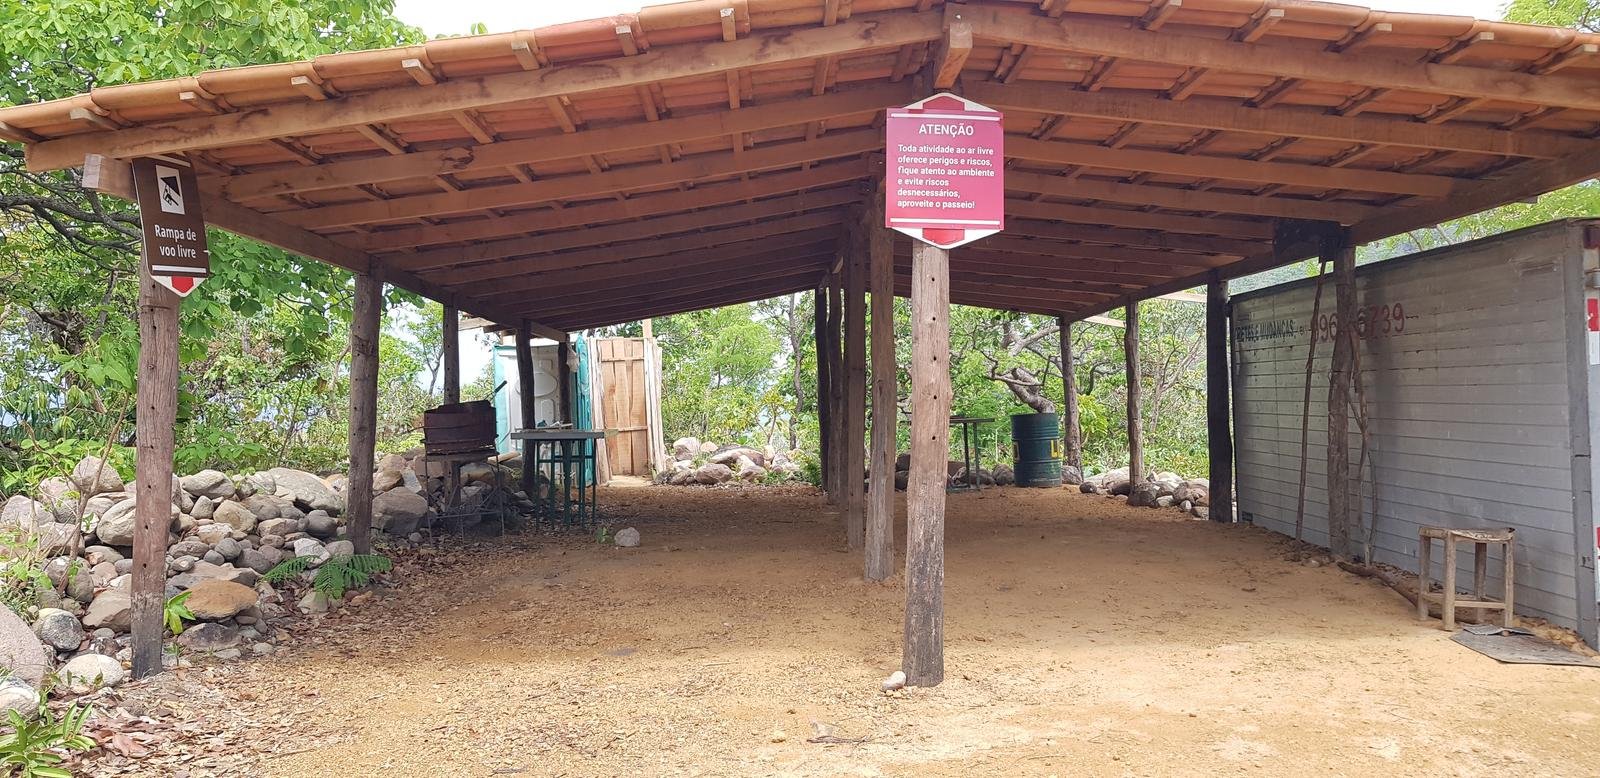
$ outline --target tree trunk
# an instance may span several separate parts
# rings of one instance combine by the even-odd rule
[[[831,437],[832,427],[830,409],[830,396],[832,381],[830,373],[831,363],[828,352],[827,323],[830,317],[829,306],[829,296],[825,286],[820,286],[813,292],[814,324],[814,339],[817,383],[815,396],[819,436],[819,470],[822,488],[831,496],[832,485],[831,450],[833,443]]]
[[[869,287],[871,294],[871,365],[872,421],[869,471],[871,479],[868,498],[864,576],[869,581],[886,580],[894,568],[893,550],[895,490],[894,486],[898,415],[897,398],[897,367],[895,359],[893,233],[884,227],[883,193],[880,188],[872,197],[871,206],[866,212],[863,226],[867,240]]]
[[[178,374],[178,297],[151,277],[141,262],[139,314],[140,348],[136,419],[136,520],[131,588],[132,667],[134,678],[144,678],[162,671],[163,616],[167,566],[165,558],[173,508],[172,485]]]
[[[1082,475],[1082,450],[1080,413],[1071,338],[1071,323],[1064,315],[1058,318],[1058,330],[1064,398],[1063,431],[1065,440],[1065,464],[1076,469]]]
[[[352,360],[350,372],[350,417],[348,429],[349,470],[346,489],[346,519],[349,537],[357,553],[364,554],[371,552],[372,489],[374,473],[379,334],[382,299],[382,281],[369,274],[357,274],[353,314],[350,329]]]
[[[1352,378],[1353,351],[1357,347],[1355,322],[1357,306],[1354,273],[1354,249],[1342,240],[1333,249],[1333,274],[1336,285],[1336,314],[1328,402],[1327,471],[1329,548],[1338,557],[1348,559],[1351,555],[1351,527],[1349,481],[1348,413]]]
[[[1209,467],[1209,505],[1208,516],[1212,521],[1229,522],[1233,521],[1233,446],[1230,425],[1228,323],[1228,282],[1213,278],[1207,285],[1206,331],[1207,419]]]
[[[459,312],[455,307],[446,306],[443,311],[443,325],[441,358],[444,382],[443,393],[443,401],[447,404],[460,403],[460,373]]]
[[[1127,305],[1124,338],[1125,353],[1127,434],[1129,449],[1129,477],[1136,484],[1145,477],[1144,453],[1142,443],[1142,413],[1141,376],[1139,360],[1139,335],[1138,306],[1136,302]]]
[[[845,311],[844,332],[845,389],[843,399],[845,432],[844,436],[843,463],[847,544],[852,549],[863,549],[865,542],[865,515],[866,509],[864,489],[866,422],[866,263],[864,235],[855,235],[846,248],[844,280]]]

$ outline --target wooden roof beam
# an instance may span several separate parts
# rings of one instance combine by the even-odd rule
[[[1006,184],[1008,189],[1079,200],[1097,200],[1163,208],[1181,211],[1237,214],[1266,217],[1330,219],[1351,225],[1380,212],[1378,207],[1353,203],[1282,197],[1264,197],[1192,190],[1161,186],[1117,183],[1083,179],[1070,181],[1062,177],[1008,170]]]
[[[836,230],[830,229],[844,220],[844,215],[837,209],[779,219],[764,220],[734,228],[684,234],[675,237],[567,252],[540,254],[468,267],[447,268],[439,274],[439,281],[450,286],[461,286],[487,281],[496,282],[494,295],[525,287],[538,288],[533,276],[544,272],[594,265],[611,264],[625,260],[668,255],[687,250],[704,250],[754,240],[772,239],[787,233],[809,233],[802,237],[814,241],[820,230],[831,236]]]
[[[1199,64],[1232,72],[1462,96],[1481,96],[1512,101],[1600,111],[1600,84],[1591,79],[1553,75],[1542,76],[1471,66],[1410,62],[1366,53],[1358,57],[1331,52],[1199,37],[1167,31],[1158,34],[1142,29],[1130,29],[1116,22],[1074,18],[1069,25],[1017,9],[992,6],[949,6],[945,10],[970,22],[978,37],[1093,55],[1189,67]]]
[[[664,47],[639,56],[543,68],[532,71],[453,79],[438,85],[399,87],[318,102],[278,104],[218,117],[204,116],[121,130],[80,134],[34,144],[27,149],[28,166],[34,172],[76,166],[90,152],[122,158],[245,144],[282,136],[311,134],[364,124],[380,124],[459,110],[482,109],[562,95],[626,88],[653,82],[710,75],[737,68],[756,68],[830,55],[851,55],[866,49],[886,49],[940,38],[944,24],[935,14],[881,14],[854,19],[829,27],[775,30],[734,41]]]
[[[978,82],[963,84],[965,97],[996,108],[1121,121],[1368,144],[1375,144],[1537,158],[1554,158],[1582,151],[1598,142],[1554,133],[1520,133],[1476,127],[1437,127],[1412,121],[1372,117],[1340,117],[1313,110],[1286,107],[1267,109],[1246,107],[1230,102],[1206,100],[1177,105],[1171,102],[1100,93],[1083,93],[1034,83],[1007,85]]]
[[[934,56],[933,85],[935,89],[949,89],[955,85],[973,49],[973,33],[971,25],[956,18],[945,29]]]
[[[763,252],[756,250],[739,256],[737,271],[730,272],[727,259],[712,260],[688,254],[684,264],[629,263],[638,267],[623,268],[601,267],[574,272],[555,272],[541,282],[535,293],[543,297],[567,300],[583,296],[619,297],[682,288],[691,284],[698,285],[709,279],[719,279],[725,283],[730,277],[745,280],[785,275],[794,270],[797,258],[826,256],[837,252],[836,242],[832,237],[794,247]],[[602,271],[608,273],[598,285],[595,276]]]
[[[348,203],[284,213],[280,219],[309,229],[375,223],[501,207],[513,207],[585,196],[606,195],[639,189],[793,166],[805,162],[853,156],[882,148],[882,132],[866,129],[831,135],[812,141],[769,145],[737,155],[729,152],[715,152],[683,158],[668,164],[652,163],[590,174],[548,178],[533,182],[484,187],[446,193],[416,195],[379,202]]]
[[[1143,230],[1151,230],[1190,235],[1213,236],[1243,240],[1270,240],[1272,233],[1271,222],[1219,217],[1200,217],[1154,213],[1138,210],[1047,202],[1014,198],[1007,198],[1005,211],[1010,217]]]
[[[402,250],[411,247],[485,240],[507,236],[517,236],[690,211],[784,195],[819,187],[830,187],[868,177],[871,171],[865,159],[818,164],[809,170],[771,173],[752,179],[698,185],[685,192],[663,192],[636,196],[623,201],[571,205],[559,210],[541,210],[515,214],[496,221],[482,219],[445,223],[430,227],[407,226],[350,238],[351,243],[369,250],[384,251]]]
[[[271,217],[210,195],[201,194],[202,212],[210,225],[275,246],[295,254],[360,273],[374,274],[386,282],[472,314],[499,322],[518,321],[517,317],[504,308],[461,295],[408,273],[391,268],[365,252],[281,222]],[[84,161],[83,187],[131,200],[135,199],[130,163],[90,154]],[[566,340],[566,332],[536,322],[535,327],[543,337]]]
[[[384,159],[332,160],[311,170],[289,169],[244,174],[227,178],[202,180],[202,185],[234,200],[449,174],[489,171],[504,167],[580,157],[797,125],[808,121],[873,112],[917,98],[913,83],[871,86],[810,98],[660,120],[641,127],[636,124],[587,129],[570,134],[513,140],[479,146],[462,146],[417,152]]]
[[[816,278],[831,258],[831,253],[814,257],[796,258],[792,271],[779,276],[731,283],[727,277],[695,284],[685,289],[659,289],[651,293],[617,298],[596,297],[554,307],[529,308],[530,314],[564,327],[580,329],[725,306],[806,290],[814,287]]]
[[[1318,166],[1275,162],[1260,162],[1246,159],[1180,154],[1055,141],[1040,141],[1029,138],[1008,138],[1005,150],[1007,157],[1059,164],[1268,184],[1280,184],[1401,194],[1438,198],[1447,197],[1460,181],[1442,176],[1350,169],[1329,169]]]
[[[1006,225],[1005,234],[1009,236],[1026,236],[1054,240],[1103,244],[1114,246],[1161,249],[1172,251],[1190,251],[1239,257],[1251,255],[1261,249],[1261,241],[1236,239],[1199,235],[1177,235],[1161,230],[1128,229],[1108,226],[1064,223],[1055,221],[1019,218],[1013,212]]]

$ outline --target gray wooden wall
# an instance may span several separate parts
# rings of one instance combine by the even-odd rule
[[[1574,465],[1587,468],[1587,418],[1576,421],[1585,430],[1574,438],[1574,414],[1583,414],[1586,401],[1574,402],[1572,376],[1573,317],[1581,300],[1581,279],[1570,225],[1556,224],[1427,254],[1357,268],[1359,300],[1370,321],[1360,342],[1360,361],[1373,437],[1371,457],[1376,469],[1377,518],[1372,538],[1374,559],[1415,572],[1419,525],[1517,527],[1517,610],[1574,628],[1593,614],[1593,572],[1580,569],[1574,500],[1588,504],[1587,482],[1574,489]],[[1300,282],[1235,297],[1233,323],[1240,517],[1277,532],[1294,534],[1299,473],[1302,402],[1314,285]],[[1304,539],[1327,546],[1325,470],[1327,370],[1333,344],[1325,338],[1318,343],[1312,381]],[[1371,472],[1363,468],[1361,492],[1351,499],[1370,518]],[[1361,440],[1353,417],[1349,442],[1353,479]],[[1331,316],[1335,291],[1330,281],[1324,288],[1322,316]],[[1491,593],[1500,592],[1499,554],[1491,558]],[[1461,580],[1470,582],[1471,554],[1461,554]],[[1580,590],[1592,602],[1580,608]]]

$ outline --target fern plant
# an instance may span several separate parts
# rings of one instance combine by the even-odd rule
[[[312,588],[331,599],[339,599],[349,590],[366,586],[374,574],[387,572],[392,569],[392,561],[385,556],[374,554],[357,554],[329,558],[318,567],[312,581]],[[279,583],[301,575],[316,564],[314,557],[302,556],[283,561],[261,577],[269,583]]]
[[[163,620],[169,631],[175,636],[180,635],[184,629],[184,622],[194,620],[194,615],[185,604],[192,592],[184,591],[167,600],[163,609]]]
[[[42,694],[37,714],[31,721],[14,710],[7,711],[7,722],[11,730],[0,735],[0,771],[5,775],[23,778],[71,778],[71,773],[61,765],[65,758],[64,753],[87,751],[97,746],[94,740],[83,734],[83,728],[93,710],[87,706],[71,705],[58,718],[48,707]]]

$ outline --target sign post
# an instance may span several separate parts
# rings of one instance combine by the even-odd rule
[[[143,231],[143,258],[146,270],[154,280],[182,297],[187,297],[209,274],[209,256],[204,219],[201,213],[199,198],[200,191],[193,168],[184,162],[168,158],[138,158],[132,161],[132,171]]]
[[[902,667],[907,685],[928,687],[939,684],[944,678],[943,629],[944,519],[950,401],[949,338],[949,250],[1004,229],[1004,135],[1003,114],[955,95],[942,93],[902,108],[887,111],[884,226],[912,237],[911,291],[913,350],[911,373],[912,395],[911,437],[907,495],[906,595]]]
[[[955,95],[942,93],[902,108],[888,110],[886,124],[885,226],[946,250],[1001,231],[1004,225],[1004,131],[1002,113]]]

